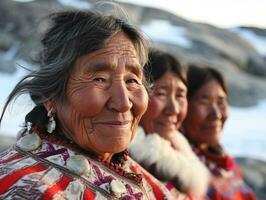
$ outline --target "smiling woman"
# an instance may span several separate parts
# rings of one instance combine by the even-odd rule
[[[7,107],[13,99],[22,93],[29,93],[36,106],[25,116],[25,128],[19,133],[17,142],[6,151],[0,154],[0,199],[6,199],[161,199],[171,199],[170,195],[164,186],[136,163],[128,155],[127,148],[135,135],[136,127],[147,107],[148,95],[145,86],[145,78],[142,72],[142,67],[147,60],[147,51],[146,42],[138,31],[126,22],[112,16],[106,16],[95,11],[71,11],[57,13],[50,15],[51,25],[42,39],[43,48],[40,54],[40,69],[32,72],[19,82],[9,96],[2,113],[1,121]]]
[[[205,164],[212,174],[211,183],[207,195],[211,200],[255,200],[256,198],[251,190],[244,182],[241,173],[241,169],[235,161],[223,148],[220,143],[222,130],[225,122],[228,116],[228,97],[226,84],[224,79],[219,72],[211,68],[202,68],[198,66],[190,65],[188,72],[188,113],[186,118],[183,123],[184,133],[192,145],[194,151]]]
[[[99,154],[106,152],[118,153],[126,149],[134,136],[136,126],[146,107],[147,97],[142,82],[143,79],[137,53],[133,44],[125,33],[119,32],[107,40],[103,48],[92,53],[78,58],[68,81],[67,92],[68,101],[64,103],[57,103],[57,116],[61,121],[64,126],[64,132],[68,134],[79,146],[85,149],[93,150]],[[134,71],[128,66],[134,66]],[[111,157],[108,154],[103,156]],[[101,61],[101,66],[97,65]],[[133,72],[138,70],[138,74]]]
[[[178,60],[168,53],[153,49],[149,53],[149,62],[144,67],[147,77],[151,76],[152,86],[148,108],[141,120],[140,125],[137,130],[137,135],[129,149],[132,156],[157,178],[164,182],[167,187],[175,197],[175,199],[200,199],[204,196],[208,186],[209,174],[207,168],[199,160],[193,152],[184,136],[178,131],[187,113],[187,94],[186,69],[180,64]]]

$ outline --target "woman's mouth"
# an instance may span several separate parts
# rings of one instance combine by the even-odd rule
[[[105,125],[103,126],[108,126],[112,128],[119,128],[117,129],[129,128],[131,126],[131,122],[133,121],[129,120],[126,120],[124,121],[108,121],[97,123],[98,124]]]

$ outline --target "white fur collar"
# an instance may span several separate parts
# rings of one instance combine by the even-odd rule
[[[205,166],[197,157],[193,152],[189,144],[184,136],[180,133],[178,131],[172,139],[172,141],[174,148],[171,146],[170,142],[164,139],[157,134],[150,134],[146,135],[141,127],[137,127],[137,133],[134,139],[129,148],[130,155],[145,168],[149,171],[152,167],[152,172],[154,176],[162,180],[173,181],[177,189],[185,193],[198,196],[204,196],[207,190],[209,184],[210,176],[208,169]]]

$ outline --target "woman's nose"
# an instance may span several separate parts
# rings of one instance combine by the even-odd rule
[[[118,112],[125,112],[131,109],[132,107],[132,102],[130,101],[129,92],[125,84],[123,83],[115,83],[114,86],[113,84],[109,90],[110,94],[110,98],[108,102],[107,101],[108,107],[108,108],[114,110]]]
[[[222,117],[222,113],[218,106],[219,105],[213,104],[211,107],[210,113],[210,117],[212,117],[214,119],[221,119]]]
[[[169,100],[167,102],[166,109],[166,113],[169,114],[178,114],[180,112],[180,108],[178,103],[175,98],[169,98]]]

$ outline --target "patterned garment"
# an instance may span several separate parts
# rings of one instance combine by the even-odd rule
[[[30,151],[26,151],[18,146],[19,139],[16,144],[0,154],[0,199],[13,200],[20,199],[34,200],[38,199],[45,200],[52,199],[56,200],[69,199],[73,200],[104,199],[120,199],[124,200],[143,199],[172,199],[166,188],[133,160],[129,158],[125,166],[125,170],[129,173],[137,173],[143,175],[142,183],[138,183],[121,175],[116,171],[106,167],[103,163],[88,156],[83,155],[75,149],[67,147],[63,143],[42,139],[40,145],[37,149]],[[76,171],[71,167],[75,162],[77,163],[85,157],[86,159],[87,167],[84,174],[79,173],[84,169],[83,165],[78,166]]]
[[[240,167],[230,155],[226,154],[222,156],[210,151],[206,148],[202,148],[193,146],[193,149],[198,156],[202,160],[212,173],[212,179],[211,184],[208,191],[207,198],[205,199],[216,200],[256,200],[255,196],[251,189],[244,183],[243,178]],[[222,150],[224,153],[223,149]]]

